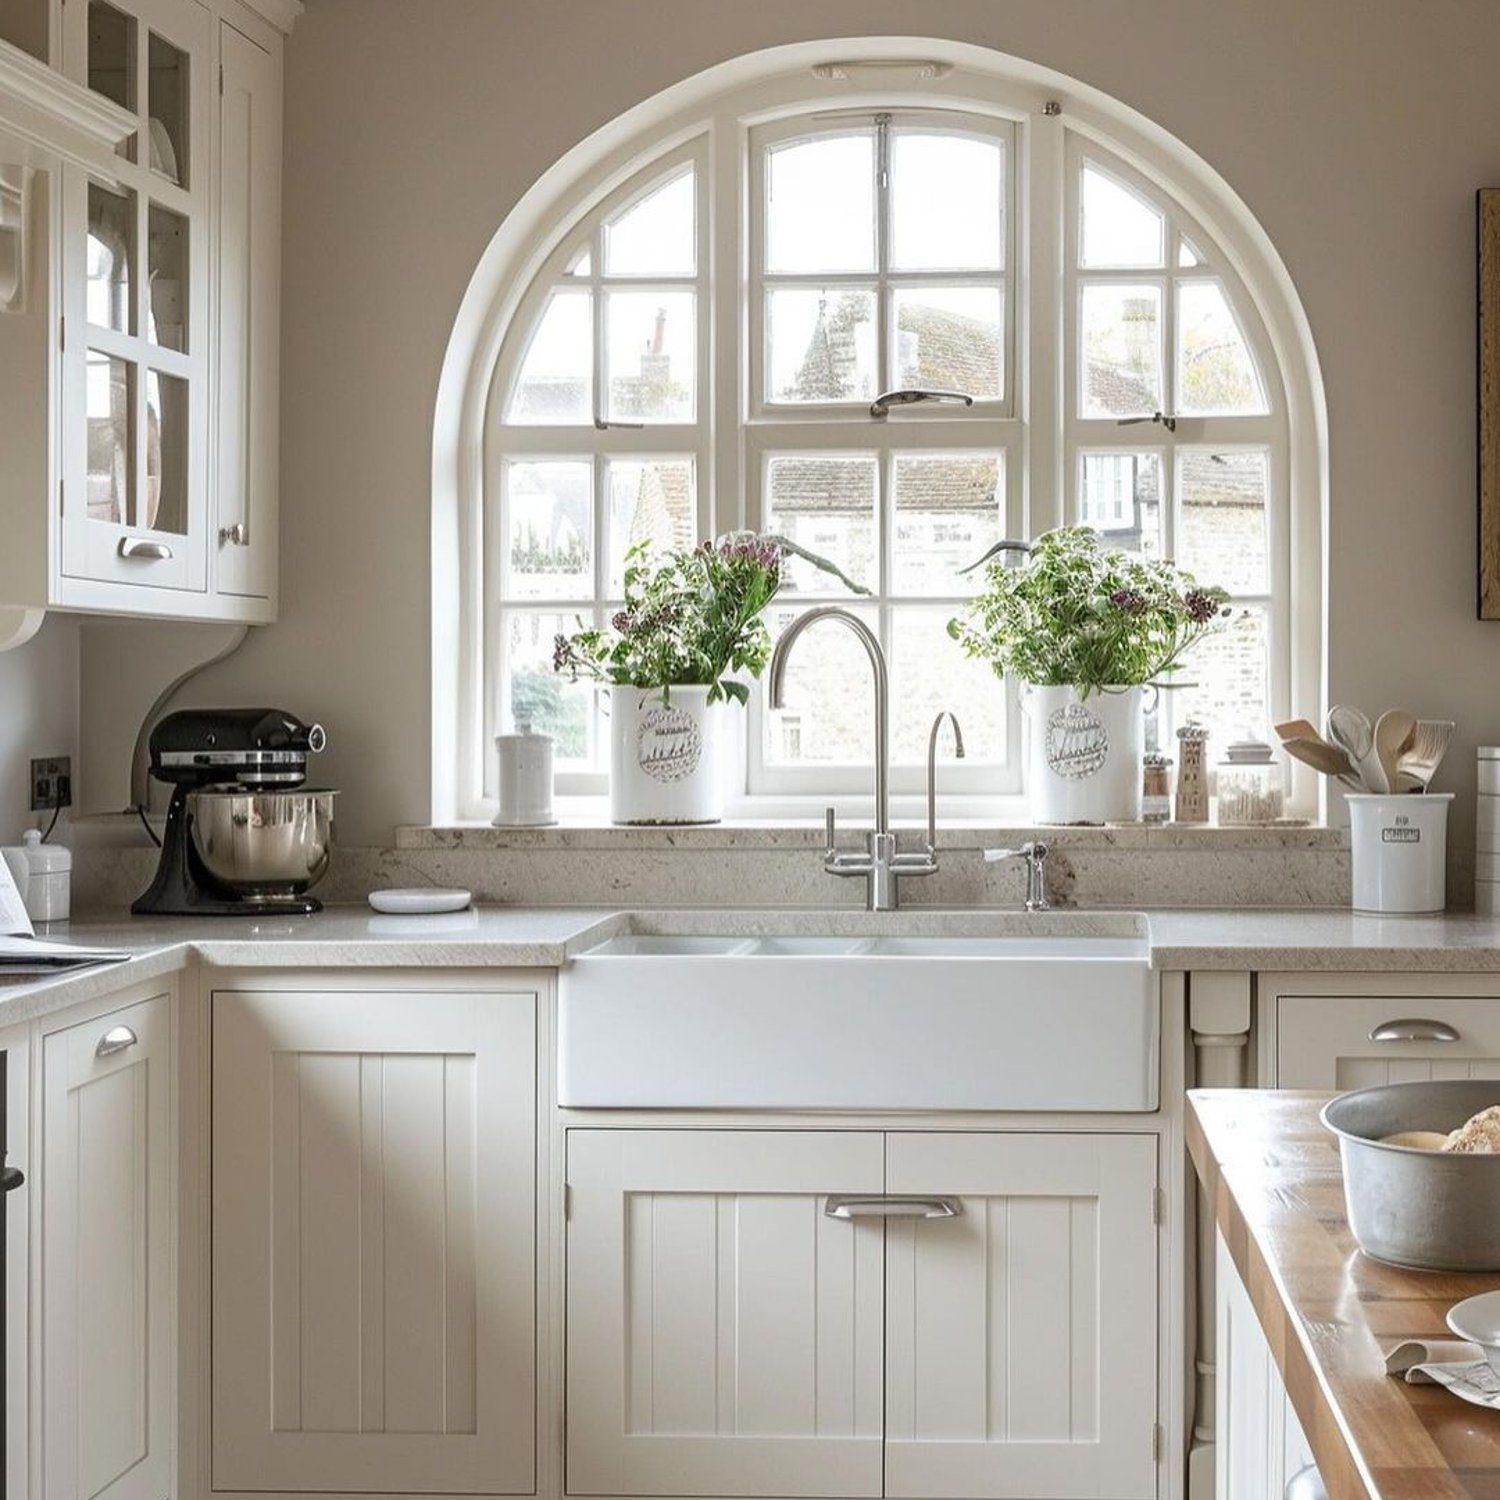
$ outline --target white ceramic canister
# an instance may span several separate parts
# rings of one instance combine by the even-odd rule
[[[21,845],[4,847],[0,852],[9,867],[29,917],[34,922],[48,923],[68,920],[70,914],[72,852],[62,845],[44,844],[40,830],[28,829],[23,832]]]
[[[612,822],[628,824],[681,824],[718,822],[723,816],[722,723],[728,707],[723,704],[707,705],[707,686],[674,686],[667,690],[614,685],[609,688],[611,752],[610,799]]]
[[[554,742],[551,736],[533,731],[529,722],[520,721],[516,733],[495,736],[498,761],[498,785],[499,807],[493,826],[548,826],[556,821],[553,810],[553,774]]]
[[[1445,905],[1446,835],[1451,793],[1403,794],[1388,795],[1346,793],[1350,814],[1354,910],[1385,914],[1422,914],[1443,912]]]
[[[1043,824],[1096,824],[1139,821],[1141,814],[1143,743],[1142,703],[1144,689],[1139,686],[1097,688],[1084,699],[1073,686],[1024,686],[1019,699],[1028,722],[1027,793],[1033,819]]]

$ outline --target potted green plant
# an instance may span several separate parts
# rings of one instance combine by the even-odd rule
[[[611,819],[621,823],[698,823],[719,821],[723,809],[722,720],[727,703],[748,701],[747,678],[758,678],[769,660],[772,642],[763,616],[784,586],[787,555],[799,556],[858,592],[868,593],[830,562],[781,537],[737,531],[693,548],[654,554],[646,543],[631,548],[626,557],[623,606],[605,629],[587,628],[555,638],[554,669],[571,677],[596,680],[609,690]]]
[[[1229,615],[1224,589],[1202,585],[1175,564],[1106,548],[1091,527],[1066,527],[1044,533],[1030,547],[1021,566],[1008,567],[1002,557],[988,565],[984,587],[948,629],[969,656],[987,661],[998,676],[1018,679],[1029,724],[1027,787],[1037,821],[1052,823],[1098,823],[1139,819],[1142,773],[1142,711],[1144,688],[1169,686],[1186,653]]]

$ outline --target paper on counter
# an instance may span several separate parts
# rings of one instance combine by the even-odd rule
[[[1387,1374],[1402,1376],[1410,1384],[1440,1384],[1464,1399],[1474,1404],[1500,1410],[1500,1378],[1485,1359],[1479,1347],[1471,1342],[1459,1340],[1408,1340],[1393,1348],[1386,1356]]]
[[[34,936],[34,929],[8,863],[0,858],[0,936],[7,937],[21,936],[30,937]]]

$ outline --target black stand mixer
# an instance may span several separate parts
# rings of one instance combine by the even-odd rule
[[[173,786],[155,878],[130,909],[137,914],[256,915],[315,912],[322,904],[304,893],[326,872],[332,847],[334,791],[303,790],[309,754],[322,751],[327,740],[322,728],[275,709],[184,710],[166,716],[152,729],[149,740],[151,776]]]

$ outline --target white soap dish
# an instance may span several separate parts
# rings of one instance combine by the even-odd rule
[[[464,889],[414,888],[410,889],[385,889],[373,891],[368,895],[369,904],[377,912],[394,915],[421,915],[458,912],[470,907],[473,893]]]

